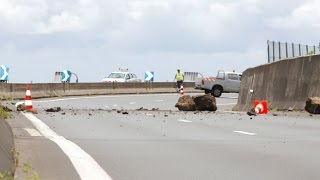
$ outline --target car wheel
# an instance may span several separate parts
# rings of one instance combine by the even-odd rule
[[[205,90],[205,94],[208,94],[212,92],[209,90]]]
[[[212,95],[216,97],[220,97],[222,93],[222,88],[218,86],[217,86],[213,87],[213,88],[211,92]]]

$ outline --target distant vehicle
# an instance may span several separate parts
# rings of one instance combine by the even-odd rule
[[[116,71],[118,72],[113,72],[107,77],[103,79],[102,78],[102,82],[122,82],[120,83],[129,82],[141,82],[141,79],[140,79],[134,74],[130,72],[124,71]]]
[[[200,79],[197,80],[195,84],[196,84],[196,88],[204,90],[206,94],[212,93],[211,94],[216,97],[220,97],[223,93],[239,93],[240,89],[240,85],[242,77],[242,73],[230,72],[226,72],[222,70],[221,69],[218,73],[217,77],[202,78],[201,81],[201,86],[200,83]]]

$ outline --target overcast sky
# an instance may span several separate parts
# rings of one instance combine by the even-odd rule
[[[266,40],[286,41],[312,45],[318,44],[320,31],[320,0],[174,0],[12,0],[0,0],[0,64],[10,66],[9,82],[52,82],[54,78],[54,72],[68,69],[78,74],[81,82],[99,81],[113,71],[119,68],[127,68],[143,79],[144,71],[155,71],[155,81],[173,81],[176,69],[180,68],[184,71],[191,71],[200,72],[207,76],[214,76],[219,69],[241,71],[267,62]]]

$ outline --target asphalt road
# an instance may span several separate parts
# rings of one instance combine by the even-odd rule
[[[136,95],[122,96],[78,97],[61,100],[55,99],[46,99],[33,101],[39,112],[36,117],[44,122],[48,127],[36,127],[20,114],[15,115],[20,121],[15,130],[21,134],[19,140],[21,148],[30,154],[22,159],[31,161],[42,179],[80,179],[82,173],[71,162],[74,157],[79,157],[78,151],[59,149],[57,142],[47,141],[55,134],[46,133],[48,128],[59,135],[57,139],[63,137],[79,146],[85,153],[89,154],[108,176],[115,180],[130,179],[144,180],[157,179],[227,179],[260,180],[281,179],[299,180],[304,179],[313,180],[320,179],[320,174],[318,168],[320,164],[320,130],[320,122],[317,116],[312,117],[303,113],[278,113],[265,116],[250,117],[243,113],[236,113],[228,112],[237,101],[237,94],[229,94],[221,98],[217,98],[217,104],[220,111],[215,113],[205,112],[179,112],[173,107],[179,97],[175,94],[163,95]],[[56,106],[62,107],[62,111],[57,113],[46,113],[44,109]],[[39,135],[22,131],[22,127],[34,128]],[[91,165],[79,162],[79,166],[83,165],[90,170]],[[141,107],[149,110],[136,111]],[[152,112],[152,108],[159,109]]]

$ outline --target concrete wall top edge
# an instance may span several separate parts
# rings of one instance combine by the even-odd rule
[[[284,59],[269,63],[265,64],[263,64],[253,67],[251,67],[245,70],[243,73],[244,75],[246,72],[247,71],[251,71],[253,69],[259,68],[263,68],[263,67],[272,65],[285,62],[285,61],[300,60],[306,58],[311,58],[311,57],[313,58],[320,57],[320,54],[316,54],[318,55],[309,55],[297,57],[292,58],[288,58]]]

